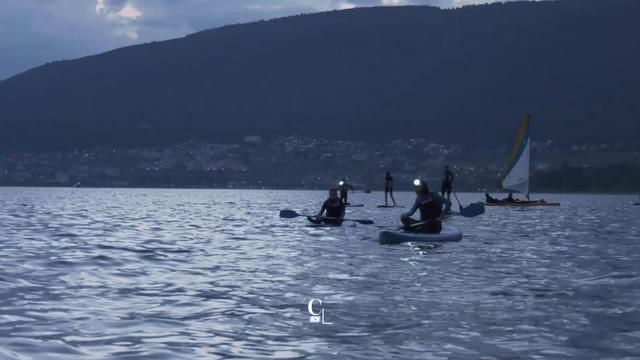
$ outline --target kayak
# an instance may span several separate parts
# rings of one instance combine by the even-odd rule
[[[413,232],[406,232],[402,230],[384,230],[379,233],[379,240],[380,244],[398,244],[404,242],[456,242],[461,240],[463,236],[462,232],[452,227],[448,227],[439,234],[432,234]]]
[[[381,208],[404,208],[404,206],[399,205],[395,206],[389,205],[379,205],[376,207]]]

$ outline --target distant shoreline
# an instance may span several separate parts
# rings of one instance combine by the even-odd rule
[[[30,186],[22,185],[0,185],[0,189],[8,189],[12,188],[19,189],[89,189],[97,190],[104,189],[125,189],[170,190],[224,190],[247,191],[325,191],[328,189],[320,188],[246,188],[236,187],[232,188],[220,187],[168,187],[122,186],[82,186],[78,187],[66,186],[34,185]],[[536,191],[531,193],[531,195],[539,194],[562,195],[621,195],[638,196],[640,190],[636,192],[581,192],[577,191],[573,192],[561,191]],[[457,193],[472,194],[484,194],[485,190],[472,191],[462,190]],[[369,194],[384,194],[384,190],[371,190]],[[401,189],[394,192],[401,193],[405,192],[412,193],[413,191],[409,189]],[[490,191],[486,191],[491,194],[508,194],[508,192]],[[516,197],[520,197],[525,195],[516,194]],[[362,190],[355,193],[364,194]]]

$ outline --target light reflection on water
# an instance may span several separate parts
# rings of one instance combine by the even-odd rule
[[[488,208],[486,214],[475,219],[455,218],[446,223],[462,229],[466,235],[461,243],[424,246],[411,245],[381,246],[376,242],[379,229],[397,226],[400,209],[377,209],[382,194],[353,194],[353,201],[366,203],[366,207],[349,209],[350,217],[375,219],[376,226],[349,225],[339,228],[310,228],[303,219],[278,219],[278,210],[287,208],[314,214],[326,193],[305,191],[267,191],[2,188],[0,192],[0,358],[68,359],[107,358],[185,359],[226,357],[323,358],[540,358],[640,358],[640,221],[640,207],[633,207],[634,196],[554,195],[562,204],[560,208],[526,209]],[[322,299],[328,325],[310,324],[307,303],[312,298]],[[397,200],[409,206],[411,193],[398,193]],[[478,194],[461,194],[463,203],[481,199]]]

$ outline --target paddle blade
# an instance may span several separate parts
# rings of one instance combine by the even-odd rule
[[[485,207],[483,204],[479,203],[474,203],[464,208],[460,211],[460,215],[464,217],[475,217],[485,213]]]
[[[356,222],[360,224],[367,225],[373,225],[374,223],[374,221],[372,220],[353,220]]]
[[[289,210],[281,210],[279,215],[281,219],[282,218],[295,218],[301,216],[301,215],[296,212],[297,211]]]

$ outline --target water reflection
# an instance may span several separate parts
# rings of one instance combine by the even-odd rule
[[[464,241],[455,244],[378,246],[379,228],[396,227],[401,209],[378,209],[382,194],[357,194],[354,200],[368,206],[349,210],[355,217],[375,219],[376,226],[351,225],[339,228],[308,228],[303,219],[287,220],[277,218],[279,209],[291,208],[303,212],[315,211],[325,192],[169,190],[26,189],[0,188],[0,214],[2,253],[0,271],[0,358],[136,358],[183,359],[224,357],[325,358],[529,358],[637,358],[640,318],[637,300],[640,296],[639,208],[631,206],[634,197],[602,196],[552,196],[564,204],[559,208],[533,209],[490,209],[479,219],[454,218],[447,223],[465,231]],[[332,325],[309,324],[307,301],[320,298]],[[397,202],[409,204],[412,194],[397,193]],[[480,199],[478,195],[463,194],[463,203]]]

